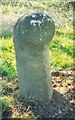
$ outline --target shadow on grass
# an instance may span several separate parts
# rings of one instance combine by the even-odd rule
[[[21,117],[25,118],[24,117],[26,118],[25,114],[26,115],[27,115],[28,119],[31,118],[35,119],[36,118],[38,120],[45,118],[75,118],[75,105],[73,100],[75,99],[75,95],[74,97],[75,91],[74,92],[75,88],[75,87],[73,87],[69,84],[71,83],[67,83],[67,88],[71,87],[69,88],[71,89],[67,89],[67,91],[63,97],[63,94],[60,94],[60,90],[58,93],[55,89],[53,91],[53,96],[50,104],[46,105],[44,105],[41,103],[34,100],[27,101],[20,96],[19,93],[18,78],[16,78],[14,82],[15,82],[17,86],[14,87],[16,87],[13,92],[13,93],[14,94],[10,93],[10,96],[13,95],[15,102],[14,100],[14,104],[11,112],[10,110],[6,111],[3,115],[3,118],[12,118],[14,113],[15,118],[21,118],[19,117],[23,118]],[[74,85],[75,83],[74,77],[75,69],[71,68],[72,69],[68,69],[68,71],[69,73],[66,72],[67,71],[66,69],[65,74],[64,71],[59,72],[61,71],[56,72],[58,71],[56,71],[52,72],[52,76],[56,78],[52,81],[55,81],[54,85],[58,85],[56,81],[59,80],[58,82],[62,82],[66,75],[68,81],[74,80],[73,81]],[[61,73],[61,77],[64,77],[59,79],[58,78],[60,75]],[[63,91],[64,93],[65,89],[63,86]],[[70,103],[71,100],[71,105]],[[73,75],[72,73],[73,71]],[[54,88],[56,87],[52,87]]]
[[[22,115],[25,111],[26,112],[30,115],[28,116],[33,116],[31,117],[38,119],[36,120],[40,120],[44,118],[74,118],[75,111],[72,109],[68,102],[63,95],[62,95],[56,91],[54,89],[52,100],[50,104],[44,106],[44,105],[39,102],[33,101],[35,100],[27,101],[26,101],[20,97],[16,99],[15,97],[16,101],[15,104],[15,108],[19,110],[16,111],[20,111]],[[2,117],[5,118],[7,117],[7,114],[6,114]],[[11,118],[11,113],[9,117]],[[20,118],[20,117],[21,116],[17,117]],[[19,106],[21,107],[16,107]],[[15,117],[16,119],[16,116]]]

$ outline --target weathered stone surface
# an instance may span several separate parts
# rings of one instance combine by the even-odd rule
[[[26,100],[31,98],[36,100],[40,100],[44,103],[47,103],[51,101],[53,91],[52,87],[50,71],[50,66],[49,49],[49,45],[52,38],[53,37],[55,28],[53,20],[48,16],[48,15],[40,13],[36,13],[31,15],[26,16],[22,16],[17,22],[14,27],[13,32],[13,38],[16,54],[17,67],[20,80],[19,79],[19,84],[20,92],[21,96],[25,98]]]

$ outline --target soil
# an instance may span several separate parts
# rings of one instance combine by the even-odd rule
[[[8,93],[10,92],[6,93],[10,95],[9,96],[12,94],[13,94],[13,95],[15,99],[15,101],[12,106],[13,106],[11,110],[9,110],[4,113],[3,114],[3,118],[30,118],[32,120],[37,119],[35,120],[39,119],[40,120],[44,118],[71,118],[75,119],[75,86],[74,88],[75,82],[75,77],[74,75],[75,69],[71,68],[68,68],[68,69],[60,71],[51,71],[52,76],[53,90],[53,95],[51,103],[47,105],[44,105],[37,101],[32,100],[28,101],[26,101],[19,96],[19,95],[18,78],[16,77],[15,79],[16,87],[13,88],[13,91],[11,90],[12,93],[10,94]],[[9,84],[8,87],[9,89]]]

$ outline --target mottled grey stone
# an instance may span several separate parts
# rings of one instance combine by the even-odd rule
[[[25,15],[20,18],[15,25],[13,31],[13,38],[16,54],[16,56],[17,68],[20,80],[19,81],[20,95],[26,99],[27,100],[31,98],[32,99],[42,101],[42,103],[49,103],[51,100],[53,91],[52,86],[50,71],[50,66],[49,49],[49,45],[52,38],[53,37],[55,28],[53,20],[47,15],[45,14],[40,13],[36,13],[31,15],[25,16]]]

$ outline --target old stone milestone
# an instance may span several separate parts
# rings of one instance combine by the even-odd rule
[[[42,13],[34,13],[34,14],[26,16],[25,15],[20,18],[16,23],[14,26],[13,31],[13,39],[16,53],[16,57],[17,67],[19,78],[20,80],[19,81],[20,95],[26,99],[27,100],[32,99],[40,101],[43,103],[49,103],[51,100],[53,91],[52,86],[50,70],[50,63],[49,52],[49,48],[50,42],[54,34],[55,27],[54,24],[53,20],[47,15]]]

